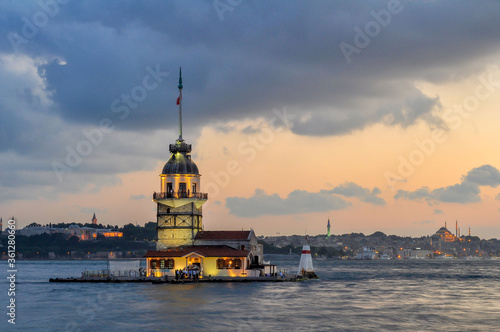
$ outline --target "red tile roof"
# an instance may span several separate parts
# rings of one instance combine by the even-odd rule
[[[189,246],[172,248],[165,250],[155,251],[157,250],[150,250],[145,254],[144,258],[153,257],[183,257],[192,253],[196,253],[204,257],[247,257],[250,251],[246,250],[240,250],[229,247],[229,246],[222,245],[220,246]]]
[[[245,240],[249,239],[250,233],[253,231],[202,231],[197,233],[195,240]]]

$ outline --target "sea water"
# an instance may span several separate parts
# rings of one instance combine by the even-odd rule
[[[106,269],[106,261],[18,261],[16,279],[16,326],[7,323],[8,283],[6,278],[7,263],[3,260],[3,277],[0,286],[0,299],[3,310],[0,331],[20,330],[25,331],[168,331],[173,330],[196,331],[437,331],[500,331],[500,260],[405,260],[337,261],[328,259],[314,261],[316,272],[322,279],[305,282],[263,283],[203,283],[179,285],[143,283],[48,283],[51,277],[79,277],[84,270]],[[265,258],[295,273],[301,256],[270,255]]]

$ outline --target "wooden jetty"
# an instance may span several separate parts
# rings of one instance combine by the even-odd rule
[[[303,281],[307,279],[296,277],[236,277],[206,277],[198,279],[180,279],[160,277],[111,277],[81,277],[59,278],[50,278],[48,282],[61,282],[84,283],[115,283],[138,282],[144,282],[156,284],[171,284],[204,283],[209,282],[209,283],[248,282],[292,282]]]

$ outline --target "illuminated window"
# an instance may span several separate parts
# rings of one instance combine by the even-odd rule
[[[226,268],[225,261],[224,259],[220,258],[217,261],[217,269],[224,269]]]
[[[175,265],[174,259],[160,259],[156,260],[151,260],[150,267],[151,265],[151,269],[174,269]]]
[[[217,261],[217,269],[241,269],[241,259],[238,258],[234,259],[227,259],[219,258]]]

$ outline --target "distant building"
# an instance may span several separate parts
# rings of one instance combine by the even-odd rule
[[[116,238],[123,237],[123,233],[112,229],[99,229],[88,227],[80,227],[77,225],[70,225],[65,232],[71,236],[75,236],[79,237],[81,241],[91,240],[95,240],[100,237],[109,238]]]
[[[58,228],[54,228],[46,226],[44,226],[38,225],[34,223],[32,224],[27,226],[21,229],[16,230],[16,234],[24,236],[28,236],[40,235],[46,233],[50,235],[52,234],[59,233],[64,233],[66,229]]]
[[[97,237],[101,235],[105,237],[106,238],[118,238],[123,237],[123,232],[118,231],[114,230],[106,229],[95,229],[95,232],[93,232],[92,237],[92,239],[96,239]]]
[[[106,238],[116,238],[123,237],[123,233],[112,229],[99,229],[88,227],[81,227],[75,224],[73,224],[66,228],[57,228],[46,226],[28,226],[22,229],[16,231],[17,234],[30,237],[28,236],[40,235],[46,233],[50,235],[53,234],[59,233],[63,234],[67,237],[76,236],[82,241],[92,240],[96,240],[98,237],[102,236]]]
[[[433,253],[429,250],[425,250],[418,248],[416,249],[410,250],[408,258],[411,259],[427,259],[431,258]]]
[[[441,241],[448,242],[454,242],[457,240],[457,236],[451,233],[446,227],[442,227],[434,234],[438,236],[439,236]]]

